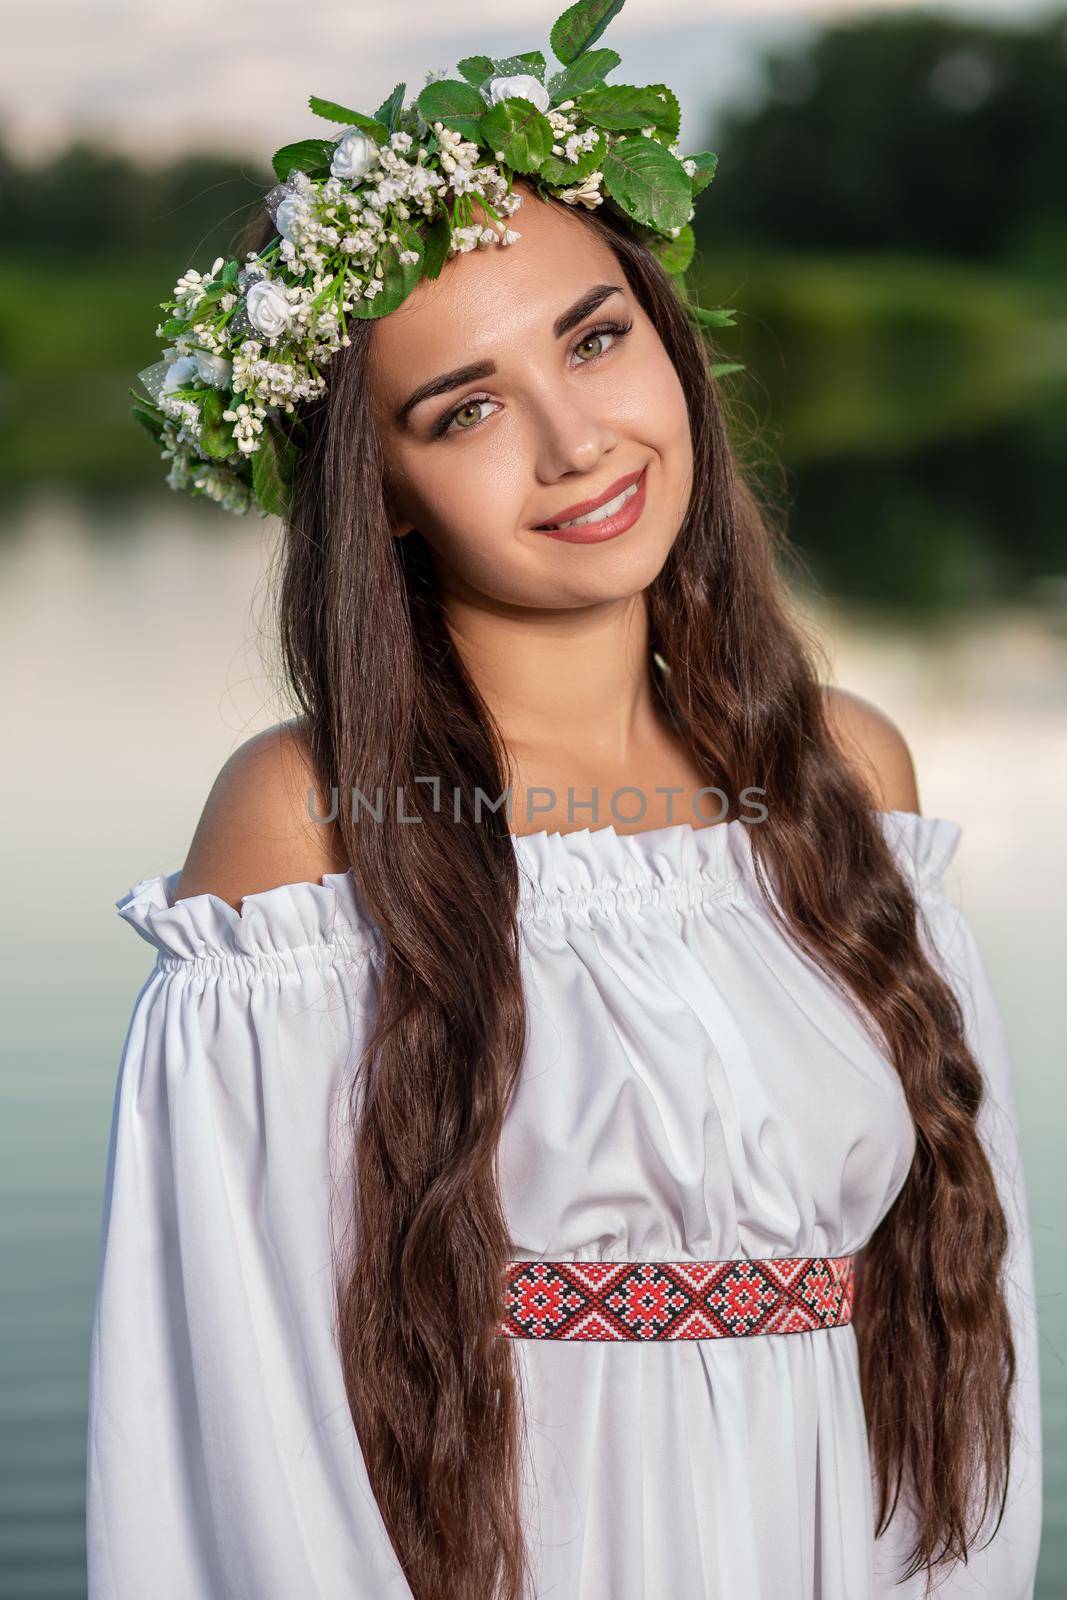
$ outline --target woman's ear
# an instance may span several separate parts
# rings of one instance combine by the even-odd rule
[[[401,539],[415,531],[414,526],[409,520],[398,518],[390,513],[388,518],[391,536],[395,539]]]
[[[414,531],[414,525],[409,518],[404,517],[397,508],[395,496],[387,482],[384,488],[384,496],[385,510],[391,537],[399,539]]]

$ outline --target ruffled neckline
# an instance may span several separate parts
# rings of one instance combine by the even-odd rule
[[[620,833],[614,824],[574,830],[511,835],[520,868],[520,911],[533,918],[594,910],[606,911],[650,901],[676,906],[694,904],[700,900],[728,898],[742,892],[751,871],[750,831],[754,824],[735,819],[699,828],[684,822],[638,832]]]
[[[511,835],[519,867],[521,920],[561,918],[597,909],[604,912],[651,901],[679,908],[705,901],[737,900],[757,893],[750,836],[754,824],[739,818],[700,827],[682,822],[636,833],[619,833],[614,824],[570,831]],[[380,951],[380,935],[350,871],[325,875],[321,881],[286,884],[245,896],[240,911],[210,892],[174,902],[181,868],[143,878],[115,903],[118,914],[164,957],[182,962],[204,956],[264,958],[309,946],[360,944]],[[953,820],[898,811],[875,812],[906,875],[920,892],[937,891],[959,843],[963,827]]]

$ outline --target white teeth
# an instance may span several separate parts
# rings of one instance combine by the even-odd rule
[[[637,491],[639,483],[635,482],[613,499],[589,514],[553,525],[560,528],[565,528],[599,522],[615,514],[628,499],[632,498]]]

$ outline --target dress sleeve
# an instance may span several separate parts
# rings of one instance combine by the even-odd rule
[[[959,1563],[930,1591],[933,1600],[1033,1600],[1042,1522],[1042,1455],[1035,1277],[1026,1185],[1021,1161],[1012,1056],[1003,1021],[976,938],[953,893],[946,886],[945,871],[961,837],[961,825],[947,820],[891,813],[905,828],[901,854],[916,886],[920,910],[920,933],[924,946],[961,1001],[969,1045],[982,1071],[986,1094],[978,1116],[978,1133],[988,1154],[1009,1227],[1009,1245],[1005,1267],[1005,1292],[1011,1319],[1017,1363],[1012,1405],[1014,1427],[1007,1499],[999,1530],[989,1539],[997,1518],[995,1504],[966,1564]],[[897,1514],[876,1546],[877,1600],[922,1600],[922,1575],[907,1585],[893,1586],[894,1575],[904,1567],[906,1525]]]
[[[350,1414],[335,1341],[331,1240],[344,1238],[350,1182],[345,1141],[349,1087],[372,1022],[379,968],[376,939],[363,928],[349,874],[246,896],[240,913],[211,894],[171,904],[179,873],[144,880],[116,904],[120,914],[156,951],[155,964],[136,998],[121,1055],[113,1104],[90,1351],[86,1521],[89,1600],[142,1600],[147,1594],[195,1600],[412,1600],[375,1501]]]

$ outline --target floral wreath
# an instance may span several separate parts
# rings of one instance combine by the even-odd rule
[[[592,48],[625,0],[577,0],[553,24],[549,42],[561,68],[549,75],[540,50],[502,59],[474,55],[457,62],[458,77],[432,71],[413,104],[404,107],[405,84],[398,84],[372,117],[312,95],[311,112],[343,127],[339,134],[287,144],[272,157],[278,183],[265,198],[277,235],[243,264],[219,257],[205,275],[190,267],[177,281],[155,335],[169,342],[162,359],[138,374],[148,398],[134,390],[131,414],[159,443],[170,489],[208,496],[230,512],[286,515],[303,429],[298,419],[283,429],[277,419],[325,391],[323,370],[349,341],[348,318],[377,318],[397,309],[423,277],[436,278],[450,256],[494,244],[510,246],[522,237],[508,222],[523,203],[513,181],[519,175],[541,194],[591,209],[606,202],[654,252],[676,284],[688,314],[701,325],[732,326],[733,312],[696,307],[685,292],[684,274],[694,254],[693,200],[715,177],[714,153],[679,154],[679,100],[664,83],[638,87],[604,82],[621,60],[611,48]],[[712,366],[713,375],[740,369],[737,362]]]

